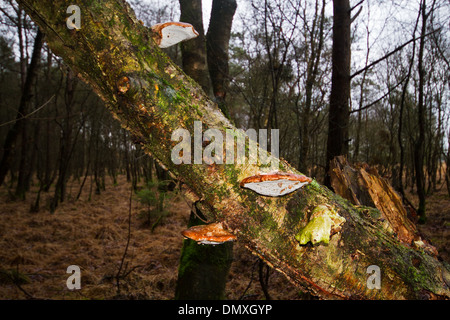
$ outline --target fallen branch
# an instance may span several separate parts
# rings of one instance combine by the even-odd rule
[[[182,128],[193,131],[195,121],[201,122],[204,130],[213,128],[222,133],[236,129],[195,82],[184,74],[158,47],[154,40],[155,34],[137,20],[128,4],[122,0],[82,1],[82,29],[70,31],[66,26],[66,9],[72,1],[18,0],[20,4],[45,33],[47,43],[54,53],[61,56],[77,75],[89,84],[105,102],[112,113],[130,133],[139,138],[144,150],[192,190],[191,194],[199,200],[199,207],[209,221],[218,221],[250,250],[270,266],[285,275],[292,283],[316,296],[326,299],[388,299],[449,298],[450,267],[413,244],[403,242],[376,216],[377,209],[369,210],[355,206],[313,180],[300,190],[282,197],[266,197],[239,186],[244,178],[270,170],[260,162],[252,163],[247,156],[243,163],[221,164],[174,164],[171,152],[177,143],[171,139],[173,131]],[[381,271],[381,287],[376,289],[367,285],[368,267],[377,265]],[[300,175],[289,163],[279,158],[279,171]],[[320,242],[313,236],[318,232],[322,234]],[[309,233],[311,241],[305,242]],[[276,160],[270,154],[268,160]]]

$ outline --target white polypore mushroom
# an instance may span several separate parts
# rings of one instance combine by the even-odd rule
[[[236,236],[232,234],[224,229],[222,223],[210,223],[212,224],[194,226],[182,232],[182,235],[187,238],[191,239],[201,244],[213,244],[211,245],[221,244],[225,242],[237,240]]]
[[[180,42],[188,40],[197,37],[199,34],[194,28],[191,24],[187,23],[179,22],[167,22],[154,25],[150,28],[159,36],[155,40],[160,48],[166,48],[174,45]]]
[[[275,197],[284,195],[292,192],[311,182],[312,179],[303,175],[289,173],[277,172],[275,173],[261,174],[245,178],[241,181],[240,185],[241,187],[250,189],[261,195]]]

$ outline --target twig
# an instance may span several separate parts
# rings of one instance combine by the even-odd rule
[[[422,37],[415,37],[399,46],[384,56],[376,60],[365,67],[357,71],[350,76],[351,79],[358,75],[362,73],[366,70],[369,69],[380,62],[386,59],[395,53],[403,49],[404,47],[413,42],[420,39]],[[438,28],[424,35],[423,37],[428,37],[428,36],[433,34],[441,29],[442,28]]]
[[[32,300],[36,299],[35,297],[28,292],[20,285],[19,274],[20,274],[19,269],[19,264],[17,264],[16,267],[16,275],[13,275],[9,276],[12,281],[17,288],[25,294],[27,298]]]
[[[130,273],[139,268],[144,267],[146,266],[144,265],[137,265],[131,268],[130,269],[128,272],[124,273],[124,276],[123,274],[122,278],[126,278]]]
[[[133,188],[132,186],[130,191],[129,206],[128,227],[127,243],[121,260],[121,263],[118,270],[118,271],[116,275],[117,293],[118,294],[120,294],[120,284],[121,274],[120,276],[123,267],[125,258],[127,253],[131,237],[131,216],[132,202]],[[127,275],[129,274],[128,272]]]
[[[26,289],[23,289],[21,285],[15,282],[14,283],[18,289],[24,293],[28,299],[33,300],[37,299],[36,298],[25,290]]]
[[[364,1],[365,0],[362,0],[360,1],[351,8],[350,9],[349,11],[351,12],[352,11],[357,7],[361,5]]]
[[[351,109],[350,114],[353,113],[361,111],[369,108],[376,104],[380,101],[389,96],[391,92],[399,86],[405,81],[407,77],[406,76],[399,81],[396,85],[390,88],[388,88],[388,92],[384,94],[384,95],[367,105],[358,109],[352,110]]]
[[[43,108],[56,96],[54,95],[42,105],[33,111],[27,114],[22,116],[21,118],[8,121],[4,123],[0,124],[0,127],[5,126],[11,123],[14,123],[21,120],[25,119],[29,117]]]
[[[248,284],[246,288],[242,294],[239,298],[238,300],[242,300],[245,297],[246,293],[250,287],[253,281],[253,276],[257,263],[258,265],[259,260],[256,260],[254,264],[253,265],[251,274],[249,283]]]
[[[362,8],[364,7],[360,7],[356,14],[352,17],[351,18],[350,24],[351,23],[353,23],[360,14],[362,12]]]
[[[259,281],[261,285],[262,290],[267,301],[268,300],[272,300],[272,299],[268,291],[269,274],[270,270],[268,266],[264,263],[262,259],[260,259],[259,262]],[[265,277],[264,275],[264,267],[266,267]]]

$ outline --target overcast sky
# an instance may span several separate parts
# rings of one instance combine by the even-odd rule
[[[352,44],[352,62],[360,66],[364,61],[365,53],[367,48],[365,35],[366,25],[370,29],[371,52],[370,56],[371,58],[388,51],[391,49],[392,44],[399,43],[397,39],[392,39],[396,32],[411,26],[411,21],[414,21],[417,14],[419,0],[373,1],[375,0],[365,0],[362,6],[362,11],[358,18],[352,26],[358,26],[358,34],[363,41]],[[249,17],[244,18],[249,11],[247,7],[247,1],[237,0],[238,5],[233,24],[233,30],[237,31],[242,29],[242,25]],[[212,0],[202,0],[204,29],[206,33],[208,27],[212,3]],[[178,0],[144,0],[156,7],[167,5],[170,1],[172,6],[177,6],[177,10],[178,16],[173,18],[179,20],[179,7]],[[332,15],[332,0],[328,0],[327,13],[328,17]],[[354,0],[350,2],[352,6],[359,1]],[[407,33],[411,30],[403,30]],[[370,19],[367,25],[367,21],[369,17]]]

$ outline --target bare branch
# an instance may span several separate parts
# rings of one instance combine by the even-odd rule
[[[350,111],[350,114],[353,113],[357,112],[362,111],[371,107],[376,104],[380,101],[387,97],[390,93],[398,87],[405,81],[407,77],[406,76],[399,81],[396,85],[388,89],[388,92],[383,95],[383,96],[379,98],[367,105],[363,107],[353,110]]]
[[[397,52],[401,50],[408,45],[413,42],[420,39],[422,37],[414,37],[408,41],[394,49],[394,50],[390,52],[384,56],[378,59],[371,63],[367,66],[357,71],[350,76],[351,79],[358,75],[362,73],[367,69],[369,69],[380,62],[386,59]],[[442,29],[440,28],[435,30],[434,30],[424,35],[423,37],[427,37],[431,35],[440,30]]]
[[[364,1],[365,0],[362,0],[360,1],[352,7],[351,7],[349,11],[351,12],[352,11],[357,7],[361,5]]]
[[[351,19],[350,23],[353,23],[355,19],[359,16],[362,11],[362,7],[360,7],[358,11]]]

